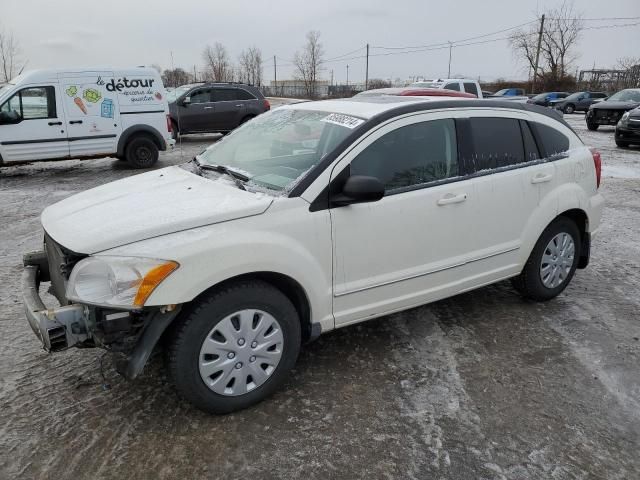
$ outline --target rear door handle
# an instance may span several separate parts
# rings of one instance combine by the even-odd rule
[[[51,126],[62,125],[62,122],[48,122],[48,125]]]
[[[208,106],[206,107],[203,108],[205,109],[213,109],[216,107]]]
[[[531,181],[532,184],[536,184],[548,182],[552,180],[553,176],[552,174],[538,174],[532,178]]]
[[[70,121],[69,124],[81,124],[84,122],[81,120],[77,120],[73,121]]]
[[[442,206],[450,204],[460,203],[466,201],[467,197],[466,193],[461,194],[447,194],[436,202],[438,206]]]
[[[238,104],[234,106],[238,107],[242,107],[244,105],[240,104]]]

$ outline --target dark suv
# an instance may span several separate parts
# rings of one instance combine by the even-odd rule
[[[167,93],[174,138],[181,134],[218,132],[223,133],[231,131],[246,121],[270,109],[270,105],[258,88],[250,85],[238,83],[200,83],[181,86]]]

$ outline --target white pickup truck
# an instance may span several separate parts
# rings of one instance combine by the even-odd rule
[[[409,87],[424,88],[433,88],[450,90],[469,93],[474,95],[478,98],[483,98],[483,94],[480,85],[476,80],[470,79],[459,79],[443,79],[425,80],[412,83]]]

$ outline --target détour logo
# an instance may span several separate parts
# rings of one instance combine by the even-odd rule
[[[133,79],[131,80],[125,77],[117,80],[113,79],[106,83],[106,87],[107,91],[112,92],[121,92],[125,89],[134,88],[151,88],[155,80],[153,79]],[[101,80],[99,77],[99,81]]]

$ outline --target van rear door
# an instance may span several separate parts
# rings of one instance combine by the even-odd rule
[[[0,154],[4,162],[38,160],[64,158],[68,156],[69,152],[64,115],[59,87],[55,84],[22,85],[15,93],[0,105]]]
[[[115,95],[105,87],[113,81],[113,72],[100,72],[94,74],[87,72],[78,75],[65,75],[61,80],[63,102],[67,118],[67,128],[70,154],[72,158],[115,153],[117,149],[117,136],[120,131],[118,105]]]

